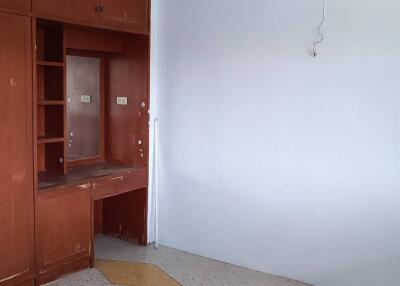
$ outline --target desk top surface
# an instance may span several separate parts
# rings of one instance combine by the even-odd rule
[[[62,175],[54,173],[48,172],[39,172],[38,183],[38,188],[40,192],[49,190],[55,187],[66,185],[70,185],[75,184],[84,183],[109,176],[123,173],[138,170],[142,170],[146,167],[133,167],[131,166],[113,162],[102,162],[98,163],[73,167],[68,170],[69,171],[67,175]]]

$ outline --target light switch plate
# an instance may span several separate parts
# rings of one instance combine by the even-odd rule
[[[127,97],[117,97],[117,104],[120,105],[128,105],[128,101]]]
[[[81,102],[84,103],[91,103],[91,96],[87,95],[81,95]]]

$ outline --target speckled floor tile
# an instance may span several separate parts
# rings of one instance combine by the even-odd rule
[[[138,246],[113,238],[102,236],[96,238],[96,257],[103,259],[107,259],[124,261],[152,263],[158,266],[184,286],[236,286],[305,286],[309,285],[288,279],[232,265],[162,246],[157,251],[153,246],[143,247]],[[100,286],[111,285],[97,269],[88,269],[64,278],[48,285],[55,286],[64,286],[68,285],[81,286]]]

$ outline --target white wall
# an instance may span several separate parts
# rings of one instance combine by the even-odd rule
[[[158,14],[159,42],[157,72],[158,102],[161,140],[160,209],[160,239],[163,244],[240,265],[293,278],[323,286],[392,286],[400,284],[400,54],[400,2],[393,0],[328,0],[327,23],[324,27],[326,41],[320,46],[320,56],[316,59],[310,57],[311,46],[320,17],[321,0],[159,0]]]

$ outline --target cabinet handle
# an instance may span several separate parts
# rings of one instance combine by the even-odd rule
[[[100,5],[96,5],[95,7],[95,11],[98,12],[103,12],[103,8],[105,8],[103,6],[99,4]]]
[[[78,186],[81,190],[90,190],[90,184],[88,184],[90,183]]]

